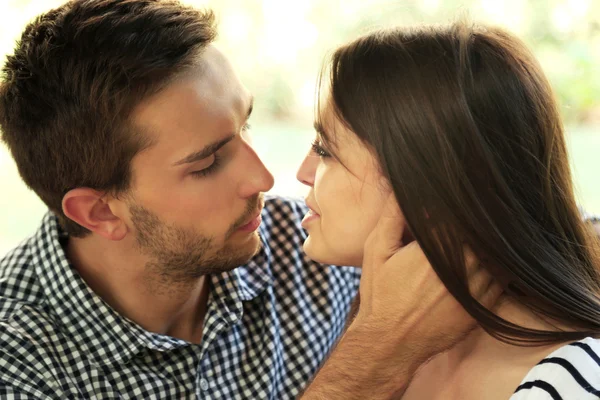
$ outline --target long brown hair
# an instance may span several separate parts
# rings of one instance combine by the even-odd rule
[[[338,118],[370,148],[391,185],[414,238],[418,241],[439,277],[451,293],[485,330],[499,339],[516,344],[544,344],[600,335],[600,279],[597,242],[583,221],[575,202],[563,128],[552,90],[535,58],[519,40],[502,29],[468,25],[462,22],[443,27],[426,27],[380,31],[362,37],[338,49],[333,55],[329,67],[331,100]],[[533,330],[510,323],[480,305],[469,293],[464,263],[464,244],[469,246],[499,281],[506,285],[506,294],[528,307],[539,316],[569,326],[568,331],[557,330],[549,331]]]

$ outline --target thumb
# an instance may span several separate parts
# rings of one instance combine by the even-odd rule
[[[395,254],[402,245],[401,240],[403,236],[405,225],[405,219],[399,207],[393,192],[391,192],[386,201],[379,219],[375,227],[368,237],[365,243],[364,252],[365,262],[378,264],[385,262]]]

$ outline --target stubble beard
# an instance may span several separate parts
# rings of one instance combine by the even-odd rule
[[[249,201],[243,215],[234,222],[225,235],[224,244],[218,246],[214,237],[208,236],[191,229],[164,223],[151,211],[137,204],[130,204],[130,210],[133,224],[136,230],[136,242],[141,252],[150,258],[145,267],[147,279],[146,285],[149,290],[155,293],[163,293],[178,292],[186,288],[195,286],[201,276],[217,274],[232,270],[241,265],[245,264],[260,250],[261,242],[257,232],[252,233],[253,237],[247,239],[242,247],[237,243],[232,243],[227,241],[256,211],[262,203],[262,197],[258,195]]]

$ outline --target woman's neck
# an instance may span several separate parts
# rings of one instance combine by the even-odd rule
[[[490,335],[484,330],[480,328],[473,331],[464,341],[460,343],[448,352],[448,361],[452,364],[459,364],[466,359],[471,359],[478,357],[492,358],[499,361],[505,360],[511,363],[521,360],[527,363],[530,355],[535,358],[541,353],[547,353],[547,349],[562,346],[560,344],[545,346],[527,347],[508,344],[497,339]],[[540,330],[554,331],[568,328],[555,322],[544,316],[538,315],[531,310],[511,299],[504,299],[497,307],[494,311],[498,316],[510,322],[525,328]]]
[[[564,344],[555,344],[546,346],[528,347],[518,346],[505,343],[488,334],[485,330],[478,328],[469,334],[463,341],[453,348],[433,358],[418,371],[402,400],[412,400],[425,398],[435,400],[442,399],[446,400],[455,399],[468,400],[485,398],[491,400],[508,399],[527,373],[542,359]],[[557,325],[537,315],[525,307],[513,301],[505,300],[493,311],[502,318],[525,328],[544,330],[558,330]]]

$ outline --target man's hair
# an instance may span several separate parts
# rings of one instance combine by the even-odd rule
[[[197,10],[169,0],[79,0],[69,2],[40,16],[27,26],[16,46],[14,54],[7,57],[0,86],[0,127],[3,141],[8,145],[23,180],[59,218],[64,229],[73,236],[84,236],[89,231],[65,216],[62,210],[62,199],[68,191],[78,187],[89,187],[102,192],[118,194],[127,190],[131,183],[130,161],[140,151],[150,145],[150,141],[143,133],[135,130],[129,118],[134,107],[147,96],[157,93],[179,74],[196,64],[198,55],[217,36],[213,12]]]

